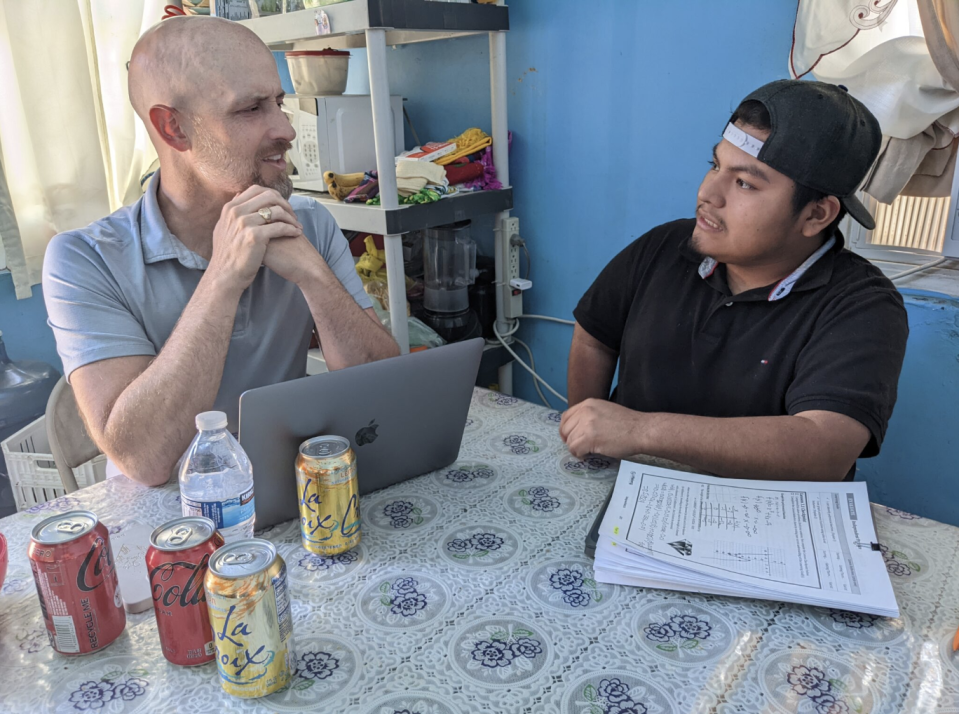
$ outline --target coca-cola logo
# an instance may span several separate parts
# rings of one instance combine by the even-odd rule
[[[176,604],[185,608],[206,601],[203,580],[208,567],[209,554],[204,554],[198,564],[179,561],[163,563],[153,568],[150,573],[150,578],[153,600],[161,604],[165,607],[170,607]],[[181,585],[176,582],[171,582],[178,568],[192,571],[185,584]]]
[[[88,592],[92,591],[103,583],[105,573],[109,572],[113,566],[112,556],[109,545],[102,538],[97,537],[87,554],[78,571],[77,578],[77,586],[81,591]]]

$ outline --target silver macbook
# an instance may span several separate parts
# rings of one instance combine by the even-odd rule
[[[364,494],[451,464],[458,454],[485,341],[479,338],[416,353],[246,391],[239,400],[239,441],[252,463],[257,529],[299,517],[294,464],[300,443],[312,436],[337,435],[348,438],[356,454],[360,494]]]

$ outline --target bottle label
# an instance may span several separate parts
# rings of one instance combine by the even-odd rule
[[[254,493],[252,485],[248,490],[237,497],[221,501],[199,501],[187,498],[181,494],[181,501],[184,507],[185,515],[203,516],[212,519],[217,529],[229,528],[242,523],[253,517],[254,513]]]

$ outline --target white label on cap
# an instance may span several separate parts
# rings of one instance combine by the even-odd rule
[[[765,143],[748,134],[732,123],[728,123],[726,128],[723,134],[723,138],[752,156],[756,158]]]

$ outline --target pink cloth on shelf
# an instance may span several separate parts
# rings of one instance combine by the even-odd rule
[[[492,156],[492,147],[487,147],[477,162],[483,166],[483,175],[476,179],[465,184],[465,189],[499,190],[503,188],[502,184],[497,178]],[[508,149],[511,148],[513,136],[511,130],[508,134]]]

